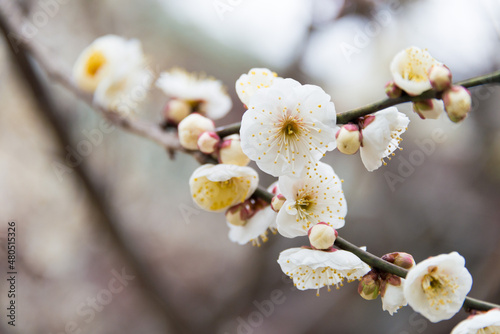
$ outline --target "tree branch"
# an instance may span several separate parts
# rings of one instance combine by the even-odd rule
[[[430,99],[441,98],[442,93],[432,90],[428,90],[417,96],[410,96],[405,94],[397,98],[387,98],[367,105],[359,108],[337,114],[337,124],[345,124],[355,120],[360,117],[365,116],[383,109],[396,105],[408,102],[412,102]],[[489,74],[454,83],[457,85],[469,88],[482,85],[491,84],[500,84],[500,70]],[[241,123],[236,123],[226,126],[220,127],[215,130],[221,138],[235,133],[239,133]]]

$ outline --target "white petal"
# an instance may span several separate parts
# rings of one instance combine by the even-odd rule
[[[500,309],[493,309],[485,313],[476,315],[469,318],[461,322],[452,330],[451,334],[477,334],[480,329],[488,328],[492,332],[485,331],[484,333],[500,333]],[[497,330],[497,332],[493,332],[493,328]]]
[[[277,74],[273,72],[266,68],[253,68],[246,74],[242,74],[236,82],[235,87],[236,92],[242,103],[248,106],[250,102],[250,98],[260,89],[269,88],[277,78]]]
[[[262,234],[265,234],[268,228],[272,226],[276,219],[277,213],[269,207],[260,210],[251,218],[249,220],[246,225],[242,226],[237,226],[227,223],[230,230],[229,233],[229,239],[242,245],[247,243],[252,240],[258,239]]]
[[[405,132],[409,122],[409,118],[405,115],[401,113],[394,106],[374,113],[375,119],[362,130],[363,139],[362,140],[362,146],[360,149],[360,155],[363,163],[369,172],[377,169],[382,165],[383,159],[392,154],[399,146],[400,136]]]
[[[317,289],[324,286],[337,285],[341,283],[344,279],[351,281],[360,278],[370,270],[370,267],[363,262],[355,255],[349,252],[341,250],[337,250],[333,252],[327,252],[315,250],[299,248],[291,248],[280,253],[278,261],[283,272],[293,278],[294,282],[298,289],[302,290],[309,289]]]
[[[382,309],[388,311],[392,315],[397,312],[398,309],[402,307],[407,305],[407,302],[404,296],[404,291],[403,293],[404,288],[405,280],[401,278],[401,285],[395,286],[391,284],[387,284],[386,290],[384,295],[382,298],[382,304],[383,302]]]

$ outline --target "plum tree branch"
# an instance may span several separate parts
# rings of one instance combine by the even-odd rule
[[[412,102],[430,99],[441,98],[442,93],[432,90],[428,90],[417,96],[410,96],[405,94],[397,98],[388,98],[369,104],[365,106],[337,114],[337,124],[344,124],[355,120],[360,117],[365,116],[380,110],[396,105],[408,102]],[[476,77],[455,83],[455,85],[459,85],[468,88],[489,84],[500,84],[500,70],[486,75]],[[239,132],[241,123],[236,123],[225,126],[216,129],[218,135],[222,137]]]

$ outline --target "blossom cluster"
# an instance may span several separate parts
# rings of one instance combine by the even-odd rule
[[[308,237],[308,244],[282,251],[277,261],[283,272],[290,277],[299,290],[313,289],[319,293],[321,287],[342,286],[344,281],[359,280],[358,291],[363,298],[371,301],[381,295],[383,309],[392,314],[407,304],[433,322],[449,319],[459,311],[472,284],[472,277],[465,267],[465,259],[456,252],[432,257],[417,264],[410,254],[399,252],[387,254],[382,259],[409,271],[405,279],[378,268],[371,268],[354,253],[335,247],[339,229],[346,225],[347,205],[341,180],[332,167],[320,160],[336,147],[343,154],[354,154],[359,151],[362,162],[370,173],[386,164],[400,147],[401,136],[408,128],[409,118],[393,106],[355,119],[339,127],[335,106],[328,94],[316,85],[302,84],[292,78],[282,78],[267,68],[254,68],[236,79],[235,90],[244,110],[239,132],[223,136],[213,122],[225,116],[232,107],[232,102],[221,81],[175,68],[161,73],[155,84],[168,98],[162,116],[164,129],[176,127],[180,145],[187,151],[200,151],[210,162],[194,170],[189,182],[192,199],[203,211],[224,212],[230,240],[237,243],[259,245],[268,240],[269,232],[288,238]],[[95,103],[120,113],[120,104],[139,85],[149,87],[153,81],[139,42],[109,35],[99,38],[83,51],[74,65],[73,78],[81,89],[94,94]],[[445,111],[453,123],[463,120],[470,109],[470,95],[464,87],[452,85],[450,70],[425,51],[415,47],[411,47],[395,55],[390,67],[394,79],[385,86],[388,97],[395,99],[405,94],[412,97],[414,109],[422,119],[436,119]],[[488,328],[496,331],[500,325],[498,311],[491,311],[462,322],[452,333],[473,333],[475,329]],[[259,173],[249,165],[251,161],[264,173],[279,178],[266,189],[273,198],[268,202],[255,195],[259,182]],[[427,99],[419,96],[432,89],[436,98]]]
[[[470,94],[466,88],[456,85],[452,85],[452,74],[447,66],[439,62],[431,56],[429,52],[416,47],[409,47],[396,55],[391,63],[390,67],[393,78],[386,86],[386,93],[391,98],[397,98],[404,92],[411,96],[417,96],[429,90],[434,90],[441,94],[441,99],[425,99],[413,102],[413,110],[423,119],[438,119],[445,109],[450,121],[457,122],[462,121],[470,110],[471,106],[471,99]]]

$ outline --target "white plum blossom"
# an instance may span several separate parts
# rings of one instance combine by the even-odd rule
[[[318,293],[321,287],[327,286],[330,292],[330,286],[334,285],[338,288],[339,284],[341,287],[345,278],[349,282],[359,279],[369,271],[370,267],[355,255],[350,252],[342,250],[325,251],[302,248],[292,248],[281,252],[278,261],[281,268],[284,273],[293,279],[294,285],[300,290],[313,289],[317,289]]]
[[[433,65],[441,64],[436,60],[425,50],[412,46],[396,54],[390,65],[390,70],[396,85],[410,95],[416,96],[432,88],[429,78],[429,72]]]
[[[394,106],[365,117],[362,126],[362,146],[360,149],[360,155],[363,163],[368,171],[373,171],[377,169],[384,163],[383,158],[391,159],[390,156],[398,148],[401,141],[401,136],[406,130],[410,120],[407,116],[401,113]]]
[[[404,295],[404,289],[405,279],[400,278],[401,283],[397,286],[387,282],[384,293],[381,297],[382,301],[382,306],[383,310],[388,311],[390,315],[392,315],[397,312],[398,309],[402,307],[408,305]]]
[[[281,176],[279,179],[279,187],[286,200],[279,212],[277,218],[278,232],[282,235],[289,238],[307,235],[309,229],[313,226],[321,222],[325,223],[336,229],[343,227],[345,223],[345,216],[347,212],[347,206],[341,184],[343,183],[335,173],[332,167],[324,163],[319,162],[313,165],[308,166],[302,171],[299,177]]]
[[[81,52],[73,67],[73,79],[79,88],[90,93],[95,93],[94,101],[101,106],[119,111],[129,111],[135,109],[138,102],[142,101],[148,91],[152,81],[153,75],[147,67],[140,41],[133,39],[128,40],[122,37],[114,35],[105,35],[97,39]]]
[[[496,334],[500,333],[500,309],[493,309],[489,311],[472,316],[465,320],[461,322],[452,330],[451,334]]]
[[[243,116],[240,132],[243,152],[252,160],[256,162],[260,169],[269,174],[276,176],[295,174],[299,174],[306,164],[314,163],[324,156],[325,152],[336,148],[335,135],[337,131],[335,108],[329,97],[320,87],[312,85],[303,85],[292,79],[284,79],[274,83],[271,87],[259,90],[252,98],[247,110]]]
[[[164,92],[169,97],[173,99],[181,100],[190,105],[193,111],[201,114],[211,119],[219,119],[225,116],[230,110],[232,106],[232,101],[224,88],[221,81],[201,76],[194,73],[189,73],[182,69],[175,68],[167,72],[162,72],[159,78],[156,82],[156,86]]]
[[[264,88],[268,88],[275,82],[283,79],[278,77],[277,78],[277,74],[266,68],[253,68],[246,74],[242,74],[236,82],[235,87],[236,92],[242,103],[247,106],[249,105],[251,97],[260,89]]]
[[[80,89],[93,93],[102,80],[110,76],[122,76],[128,74],[130,70],[140,67],[144,64],[144,58],[140,42],[135,39],[127,40],[122,37],[114,35],[105,35],[97,39],[81,52],[73,67],[73,78]]]
[[[217,165],[205,164],[194,171],[189,181],[190,189],[193,200],[199,207],[205,210],[218,212],[223,211],[234,205],[241,203],[252,195],[258,185],[258,175],[256,171],[249,167],[221,164]]]
[[[228,223],[227,224],[229,228],[229,239],[242,245],[250,242],[254,245],[260,246],[260,239],[264,242],[268,241],[267,235],[270,230],[274,235],[276,232],[276,219],[277,213],[268,205],[265,207],[257,210],[253,216],[249,218],[245,225],[238,226]],[[267,190],[275,194],[279,193],[278,182],[274,182]]]
[[[121,77],[117,76],[111,76],[104,78],[97,88],[94,94],[94,101],[101,106],[114,110],[122,114],[131,113],[137,109],[138,103],[145,99],[153,80],[153,73],[146,68],[138,69],[131,69],[130,73]]]
[[[432,322],[436,322],[449,319],[457,313],[461,308],[467,295],[471,288],[472,282],[472,278],[468,270],[464,267],[465,263],[465,259],[455,251],[451,253],[439,255],[425,260],[416,265],[409,270],[404,288],[404,295],[410,306],[416,311],[420,313]]]

